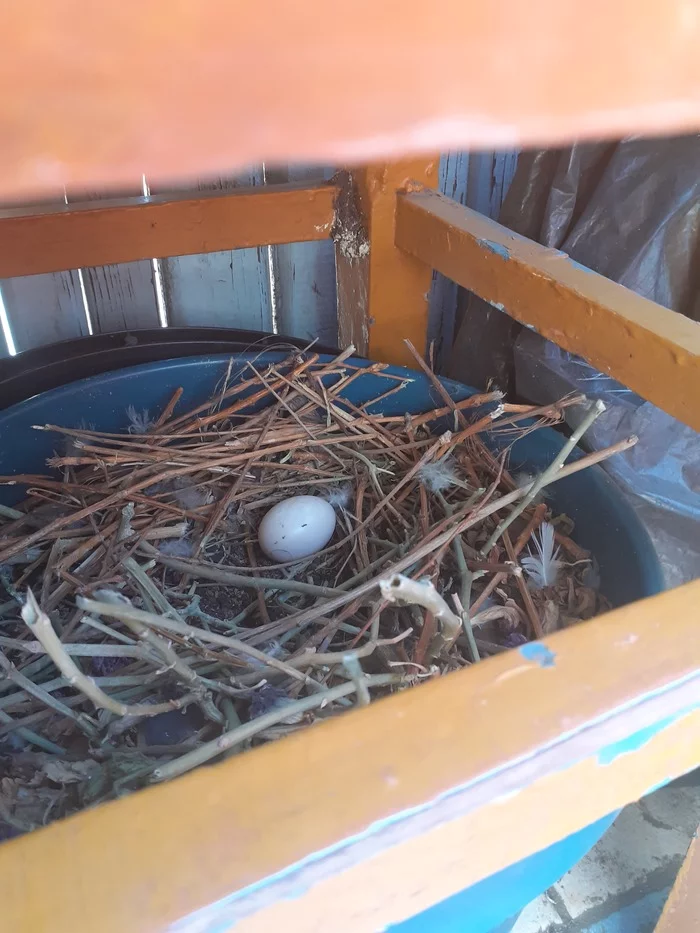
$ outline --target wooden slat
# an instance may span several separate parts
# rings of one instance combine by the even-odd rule
[[[159,317],[152,261],[149,257],[129,262],[107,262],[106,264],[82,269],[85,297],[94,333],[111,333],[126,330],[159,327]],[[65,209],[69,211],[75,206],[90,204],[97,210],[109,198],[102,192],[84,192],[67,195]],[[138,179],[113,194],[109,201],[119,200],[123,202],[143,194],[143,181]]]
[[[97,926],[104,933],[235,929],[244,933],[281,929],[294,933],[359,933],[381,929],[562,838],[695,766],[700,738],[700,641],[696,635],[700,580],[494,658],[182,778],[90,811],[0,846],[0,891],[5,925],[15,933],[68,933]]]
[[[264,331],[272,330],[269,248],[265,246],[254,246],[247,249],[231,249],[163,259],[161,265],[169,324],[176,326],[213,326]],[[163,190],[156,184],[152,189],[152,194],[174,196],[195,196],[201,192],[216,193],[221,196],[246,188],[263,186],[264,180],[263,166],[254,166],[234,175],[202,179],[188,185],[187,190],[168,188]]]
[[[428,190],[399,196],[396,241],[403,250],[449,277],[565,349],[581,355],[591,363],[696,430],[700,430],[700,325],[643,297],[571,261],[566,254],[542,246],[515,234],[495,222]]]
[[[148,260],[107,265],[83,269],[84,282],[94,333],[110,333],[119,331],[159,327],[159,319],[152,265]]]
[[[446,0],[433,10],[418,0],[406,0],[400,5],[357,0],[351,6],[319,0],[268,0],[262,24],[259,6],[220,0],[174,3],[169,0],[140,0],[136,22],[132,4],[44,0],[25,0],[0,7],[0,88],[9,89],[0,100],[0,189],[18,196],[31,189],[122,184],[141,174],[163,181],[232,171],[247,164],[322,161],[331,164],[400,158],[431,149],[486,148],[648,132],[693,131],[700,127],[700,20],[690,0],[559,2],[555,0],[504,0],[496,7]]]
[[[428,324],[428,302],[433,272],[395,247],[396,193],[419,184],[433,187],[438,183],[438,158],[425,159],[369,166],[346,174],[337,202],[336,223],[334,228],[339,340],[341,347],[352,345],[372,359],[402,365],[416,366],[404,343],[406,337],[422,352],[426,349]]]
[[[428,343],[433,346],[435,370],[442,373],[444,365],[454,341],[458,294],[458,285],[438,272],[434,272],[429,301]],[[470,154],[465,152],[451,152],[441,156],[439,172],[439,189],[441,193],[463,204],[466,203],[470,158]]]
[[[51,343],[86,335],[88,331],[84,300],[77,270],[71,270],[37,275],[6,278],[0,281],[0,288],[15,348],[19,352]],[[62,192],[51,199],[26,205],[26,211],[41,211],[65,205],[65,196]]]
[[[700,933],[700,827],[697,828],[684,860],[655,929],[655,933]]]
[[[86,335],[88,331],[83,298],[76,270],[57,273],[4,279],[0,285],[5,306],[15,345],[18,352],[51,343]]]
[[[333,218],[334,187],[324,185],[311,187],[285,186],[278,189],[238,189],[230,194],[202,193],[196,196],[136,198],[113,202],[63,205],[37,214],[24,214],[18,209],[0,212],[0,277],[6,277],[140,260],[297,241],[319,240],[329,237]]]
[[[305,243],[292,243],[273,247],[272,252],[276,291],[276,306],[277,328],[279,333],[307,340],[317,339],[327,346],[336,346],[338,341],[336,297],[336,276],[333,244],[326,241]],[[335,170],[329,167],[301,165],[267,171],[268,182],[319,183],[331,178]]]

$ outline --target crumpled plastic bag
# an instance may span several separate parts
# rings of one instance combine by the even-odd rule
[[[661,304],[700,321],[700,137],[696,135],[658,139],[631,138],[617,143],[580,144],[567,149],[521,153],[513,183],[504,201],[499,220],[511,229],[567,254],[580,263]],[[604,400],[609,408],[588,433],[585,442],[592,449],[600,449],[634,433],[640,437],[638,445],[604,465],[627,490],[649,501],[691,517],[700,518],[700,438],[697,433],[572,354],[524,329],[515,344],[515,375],[518,394],[543,403],[575,390]]]

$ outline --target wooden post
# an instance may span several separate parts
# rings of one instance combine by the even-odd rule
[[[438,172],[438,156],[428,159],[371,165],[364,168],[343,173],[337,179],[341,191],[336,206],[335,239],[339,337],[341,348],[353,344],[359,353],[375,360],[401,365],[416,365],[402,341],[408,337],[421,351],[425,351],[428,320],[428,300],[432,275],[431,268],[395,246],[396,194],[416,186],[436,187]]]

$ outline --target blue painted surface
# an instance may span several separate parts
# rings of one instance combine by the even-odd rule
[[[611,744],[600,750],[598,754],[598,762],[602,765],[608,765],[622,755],[631,753],[639,749],[658,733],[686,713],[680,712],[643,728],[619,741]]]
[[[178,413],[207,400],[227,369],[229,356],[172,360],[139,366],[93,377],[30,399],[0,414],[0,438],[12,438],[12,444],[0,444],[0,474],[40,471],[62,439],[57,436],[31,429],[31,425],[49,422],[70,426],[90,421],[103,431],[124,431],[128,425],[126,406],[135,403],[155,413],[160,412],[178,386],[184,389]],[[595,549],[601,572],[601,588],[615,606],[661,590],[662,579],[657,557],[644,527],[603,471],[595,466],[552,486],[552,508],[567,512],[577,524],[577,539],[583,547]],[[493,927],[505,921],[565,872],[592,846],[613,818],[598,823],[462,893],[471,915],[478,909]],[[391,366],[387,371],[411,378],[404,390],[382,401],[378,410],[388,414],[427,411],[442,404],[434,388],[423,375]],[[562,446],[562,436],[548,428],[524,437],[511,447],[510,467],[538,473],[548,465]],[[362,404],[386,389],[386,380],[379,374],[369,374],[351,383],[346,396],[355,404]],[[10,505],[22,498],[22,487],[0,488],[0,501]],[[444,381],[455,400],[470,396],[474,391],[458,383]],[[536,663],[549,663],[551,652],[543,645],[532,647]],[[283,358],[284,354],[264,353],[256,356],[257,366]],[[245,354],[231,375],[231,383],[241,374],[251,354]],[[289,866],[289,897],[299,886],[292,876],[299,866]],[[452,927],[456,930],[486,931],[489,926]],[[415,927],[411,931],[443,929],[429,924]],[[404,818],[407,814],[396,814],[393,821]],[[311,859],[323,857],[326,853],[316,853]]]
[[[564,254],[568,260],[572,267],[573,267],[580,271],[594,275],[598,275],[592,269],[578,262],[572,258],[567,255],[569,254]]]
[[[542,642],[531,642],[521,646],[518,650],[520,654],[527,660],[537,663],[541,667],[546,668],[555,666],[555,659],[556,655]]]
[[[490,240],[480,239],[476,242],[482,247],[506,260],[510,260],[510,251],[506,246]]]
[[[595,845],[612,823],[617,813],[613,813],[580,831],[529,857],[497,873],[406,921],[388,928],[391,933],[482,933],[506,933],[514,924],[521,909],[557,881]],[[465,859],[477,857],[474,853],[465,853]]]

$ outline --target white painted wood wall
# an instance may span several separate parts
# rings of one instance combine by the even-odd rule
[[[272,332],[304,339],[318,337],[323,344],[336,345],[337,331],[334,255],[330,240],[138,262],[0,280],[1,357],[38,346],[85,335],[157,327],[161,325],[226,327]],[[516,166],[517,152],[472,154],[451,152],[440,159],[440,187],[444,194],[495,218]],[[242,185],[260,185],[290,181],[310,182],[330,178],[334,169],[304,166],[268,171],[261,165],[237,175],[188,184],[180,190],[230,189]],[[431,296],[431,336],[439,350],[452,344],[457,294],[456,285],[436,275]],[[144,193],[144,180],[138,180],[131,191],[119,191],[118,196]],[[175,190],[153,186],[151,194]]]

